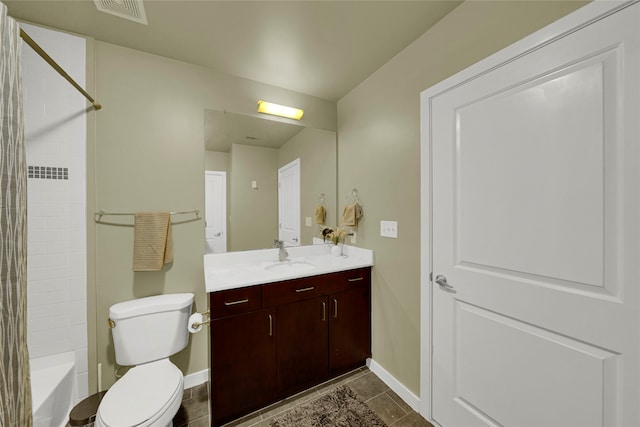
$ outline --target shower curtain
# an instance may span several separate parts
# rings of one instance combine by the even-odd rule
[[[0,373],[0,426],[32,427],[32,409],[28,353],[26,335],[27,298],[26,277],[26,182],[22,95],[21,56],[21,42],[18,23],[7,16],[7,6],[0,2],[0,189]]]

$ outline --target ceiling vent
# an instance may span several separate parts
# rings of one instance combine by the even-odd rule
[[[99,11],[107,13],[142,24],[147,25],[147,21],[143,3],[142,0],[94,0],[95,5]]]

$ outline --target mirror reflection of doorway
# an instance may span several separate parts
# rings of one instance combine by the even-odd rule
[[[226,191],[226,172],[222,171],[205,171],[205,254],[227,252]]]
[[[278,169],[278,210],[279,232],[279,240],[284,241],[287,246],[300,246],[300,160],[299,158]]]

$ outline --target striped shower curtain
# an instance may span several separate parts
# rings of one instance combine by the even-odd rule
[[[26,335],[26,202],[26,182],[23,122],[21,60],[21,42],[18,23],[7,16],[7,7],[0,2],[0,197],[0,380],[0,426],[30,427],[32,423],[32,411],[28,353]]]

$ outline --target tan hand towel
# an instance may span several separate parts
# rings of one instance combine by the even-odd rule
[[[133,271],[160,271],[165,263],[173,262],[172,236],[171,229],[171,216],[169,212],[135,212],[134,235]]]
[[[363,215],[363,210],[361,204],[356,203],[349,205],[345,205],[342,216],[342,225],[349,226],[358,226],[358,221]]]
[[[323,224],[325,223],[326,215],[326,211],[323,205],[317,205],[315,210],[314,219],[316,224]]]
[[[345,205],[342,216],[342,225],[347,226],[354,226],[356,225],[355,214],[355,205]]]
[[[362,206],[358,203],[355,204],[355,208],[356,226],[357,224],[357,223],[363,215],[363,210]]]
[[[362,206],[357,203],[353,203],[355,204],[345,206],[342,212],[342,225],[347,225],[351,227],[358,227],[358,220],[362,217],[363,213]]]

